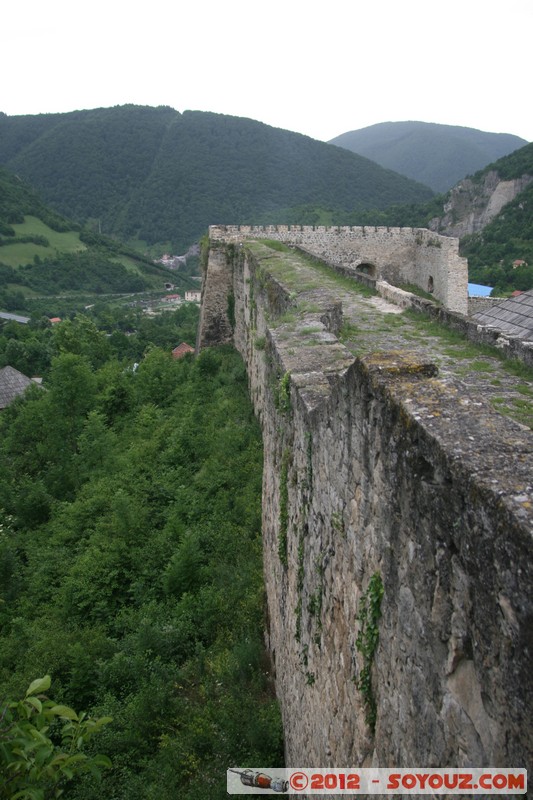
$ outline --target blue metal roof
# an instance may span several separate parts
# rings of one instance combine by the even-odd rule
[[[468,283],[468,297],[486,297],[490,295],[494,287],[491,287],[472,283]]]

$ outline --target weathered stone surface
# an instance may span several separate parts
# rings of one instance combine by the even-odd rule
[[[226,287],[235,297],[234,341],[247,363],[251,397],[262,424],[264,444],[263,514],[264,568],[268,608],[267,642],[272,654],[284,723],[288,765],[501,766],[531,768],[533,743],[531,650],[533,645],[533,433],[500,415],[449,377],[442,379],[431,361],[399,351],[376,352],[357,359],[331,335],[339,326],[338,300],[325,290],[313,309],[286,322],[278,315],[297,308],[298,297],[280,278],[270,282],[264,264],[244,248],[233,251],[231,283]],[[377,709],[375,735],[365,722],[365,708],[354,681],[363,665],[356,647],[359,601],[373,573],[380,573],[384,587],[378,646],[371,671]],[[217,320],[226,306],[219,286],[214,316]]]
[[[240,245],[248,239],[269,239],[297,246],[317,257],[344,269],[348,275],[362,269],[374,278],[380,278],[397,285],[403,283],[414,283],[424,290],[428,290],[450,310],[466,314],[468,309],[468,273],[466,260],[458,255],[458,239],[438,235],[426,229],[364,226],[359,227],[289,226],[249,226],[227,225],[210,227],[210,236],[213,241],[223,241]]]
[[[209,269],[204,277],[200,320],[198,331],[197,350],[214,345],[231,342],[233,333],[228,314],[228,290],[232,283],[232,261],[225,246],[217,247],[214,243],[210,251]]]

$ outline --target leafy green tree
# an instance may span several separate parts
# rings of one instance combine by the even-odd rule
[[[114,433],[106,424],[105,417],[99,412],[94,410],[89,412],[77,442],[77,451],[74,455],[73,461],[75,473],[80,481],[87,480],[92,477],[103,476],[112,472],[115,462],[116,437]]]
[[[54,344],[59,353],[69,353],[84,356],[93,367],[99,367],[108,359],[111,353],[111,349],[104,333],[100,331],[94,321],[82,314],[77,314],[73,320],[65,320],[54,328]]]
[[[161,404],[169,403],[178,381],[178,376],[182,371],[182,366],[173,359],[171,353],[158,348],[153,348],[146,355],[140,364],[136,376],[136,383],[141,402],[146,403],[154,402]]]
[[[7,344],[4,353],[4,358],[5,364],[9,365],[26,374],[27,360],[27,352],[24,342],[14,339],[10,339]]]
[[[245,366],[235,352],[225,348],[209,351],[194,360],[173,361],[167,349],[151,348],[136,371],[112,359],[94,371],[83,355],[64,352],[54,359],[44,392],[37,389],[0,415],[0,507],[6,508],[4,535],[0,542],[0,581],[6,580],[0,603],[0,697],[16,697],[34,674],[52,673],[59,702],[88,709],[94,718],[113,716],[114,724],[103,726],[98,748],[112,759],[114,769],[103,772],[101,785],[86,771],[66,785],[64,797],[73,800],[218,800],[225,797],[225,770],[229,764],[283,764],[282,730],[262,641],[263,626],[261,556],[261,438],[247,395]],[[156,333],[172,337],[172,326],[165,323]],[[52,742],[60,721],[49,726]]]
[[[85,416],[93,406],[96,396],[96,379],[87,360],[84,356],[77,355],[67,352],[56,357],[52,362],[49,383],[48,403],[51,416],[55,418],[56,423],[54,427],[54,419],[50,418],[50,426],[57,428],[56,434],[67,436],[64,442],[74,451],[75,441],[84,423]]]
[[[22,700],[8,702],[0,711],[0,800],[48,800],[61,797],[67,784],[78,775],[89,772],[93,779],[99,779],[103,770],[111,767],[111,761],[104,755],[89,755],[83,751],[86,743],[112,720],[108,717],[92,718],[83,713],[78,714],[70,707],[58,704],[43,694],[50,688],[51,680],[49,675],[32,681]]]

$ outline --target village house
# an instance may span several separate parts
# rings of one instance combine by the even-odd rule
[[[185,292],[185,302],[192,302],[201,303],[201,290],[189,290]]]
[[[185,342],[183,342],[179,345],[173,349],[172,354],[173,358],[178,359],[183,357],[189,353],[194,353],[194,348]]]
[[[509,298],[495,304],[488,309],[473,315],[473,319],[485,326],[490,326],[499,330],[505,334],[519,338],[529,342],[533,341],[533,289],[523,292],[515,293]]]
[[[29,378],[19,371],[8,365],[0,370],[0,410],[4,409],[8,406],[18,397],[24,394],[28,387],[39,382]]]
[[[0,312],[0,321],[12,322],[16,322],[22,324],[28,324],[30,321],[30,317],[23,316],[6,312]]]

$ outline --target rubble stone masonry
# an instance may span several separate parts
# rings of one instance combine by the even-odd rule
[[[326,261],[355,271],[363,269],[374,277],[383,279],[395,285],[411,283],[432,294],[450,310],[464,314],[468,313],[468,271],[467,260],[458,255],[459,240],[434,233],[426,229],[365,226],[361,227],[287,226],[210,226],[210,240],[238,243],[252,238],[276,240],[289,244],[296,245]]]
[[[308,311],[289,324],[283,320],[300,299],[279,277],[268,273],[268,257],[239,244],[244,230],[212,228],[212,249],[204,283],[200,346],[233,341],[246,362],[252,401],[262,426],[264,447],[263,508],[264,571],[267,600],[267,636],[283,718],[288,766],[362,766],[417,767],[473,766],[532,767],[533,525],[533,433],[478,403],[475,409],[453,384],[438,380],[436,366],[400,353],[374,353],[356,359],[338,339],[343,313],[338,299],[326,290],[313,292]],[[398,230],[345,231],[334,245],[318,230],[288,232],[308,249],[328,248],[330,257],[343,260],[343,236],[367,243],[362,259],[382,269],[376,241],[388,243],[388,261],[398,270],[407,269],[405,253],[425,252],[418,269],[431,269],[437,287],[437,262],[453,257],[453,247],[424,246],[415,240],[426,235],[414,230],[403,244]],[[364,661],[356,645],[362,597],[377,573],[383,584],[378,646],[371,662],[372,691],[376,704],[376,729],[367,723],[368,707],[358,686]],[[449,274],[441,284],[450,299],[456,290]],[[274,238],[271,230],[257,238]]]

